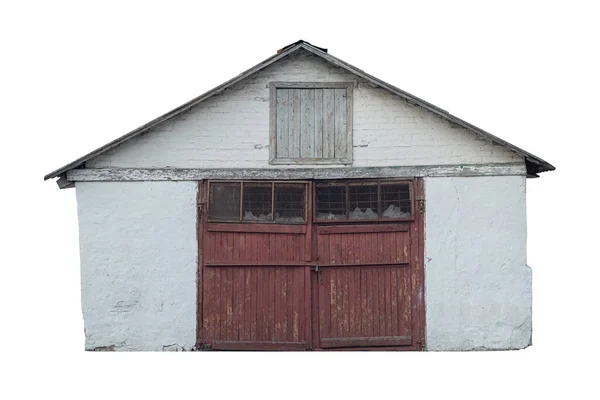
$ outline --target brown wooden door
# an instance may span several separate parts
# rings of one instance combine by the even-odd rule
[[[381,349],[422,350],[424,333],[422,246],[423,218],[416,211],[412,220],[398,221],[331,222],[315,225],[309,217],[306,224],[226,223],[208,222],[206,217],[200,219],[199,238],[198,344],[217,349],[264,350],[349,349]],[[422,196],[422,181],[414,181],[415,195]],[[307,214],[312,215],[313,202],[307,201]],[[416,200],[412,210],[418,211]]]
[[[215,349],[266,350],[304,350],[308,348],[308,316],[309,270],[306,264],[306,226],[208,224],[205,234],[203,302],[203,322],[204,336],[203,341]]]
[[[384,223],[321,225],[317,227],[317,242],[318,268],[313,283],[319,287],[313,290],[313,301],[318,302],[318,333],[317,346],[324,349],[375,348],[388,348],[400,350],[421,350],[424,344],[423,279],[421,259],[422,245],[422,215],[417,211],[413,221]],[[414,184],[418,194],[422,194],[421,181]],[[421,208],[417,203],[415,208]]]

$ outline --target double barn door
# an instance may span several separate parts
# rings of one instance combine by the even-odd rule
[[[422,215],[418,211],[418,199],[422,192],[421,181],[414,183],[413,216],[411,220],[390,222],[376,221],[314,223],[311,216],[304,225],[213,223],[202,214],[199,225],[200,257],[198,303],[198,344],[214,349],[249,350],[370,349],[419,350],[423,348],[424,317],[423,306]],[[312,216],[312,199],[307,203],[308,215]]]

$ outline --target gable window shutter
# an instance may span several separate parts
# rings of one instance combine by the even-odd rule
[[[271,141],[270,162],[274,164],[318,163],[347,164],[352,163],[352,83],[341,82],[329,83],[303,83],[281,82],[271,84]]]

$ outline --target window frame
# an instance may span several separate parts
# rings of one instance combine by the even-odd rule
[[[311,164],[328,164],[351,165],[353,161],[353,89],[355,85],[354,81],[336,82],[278,82],[269,82],[270,94],[269,100],[270,108],[269,131],[269,164],[278,165]],[[346,152],[347,156],[342,158],[277,158],[277,106],[276,102],[277,98],[277,89],[337,89],[346,88]]]
[[[416,217],[417,207],[414,191],[414,184],[415,180],[401,179],[387,179],[361,179],[339,180],[315,181],[312,192],[313,210],[312,220],[314,224],[359,224],[372,223],[414,221]],[[349,202],[349,186],[354,186],[373,185],[377,184],[378,198],[378,209],[381,208],[381,185],[407,184],[409,189],[409,200],[411,208],[411,212],[410,217],[394,218],[360,219],[317,220],[317,190],[320,185],[341,186],[346,186],[346,201]],[[382,210],[377,210],[378,214],[382,213]]]
[[[309,192],[310,188],[309,181],[289,180],[291,181],[281,180],[207,180],[207,188],[206,217],[208,223],[221,224],[240,224],[295,225],[300,226],[307,225],[309,216],[308,209]],[[276,205],[275,198],[275,184],[300,184],[304,185],[304,223],[277,223],[274,218]],[[211,202],[212,184],[219,184],[217,183],[240,184],[240,212],[238,220],[211,220],[210,213]],[[273,221],[244,220],[243,215],[244,183],[249,184],[271,184],[271,212],[273,216]]]

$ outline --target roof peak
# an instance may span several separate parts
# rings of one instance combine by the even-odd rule
[[[289,49],[290,48],[300,44],[304,44],[312,47],[321,51],[325,53],[328,53],[328,49],[326,48],[319,47],[312,44],[307,41],[301,39],[293,43],[289,44],[278,50],[277,49],[277,54],[279,54]]]

